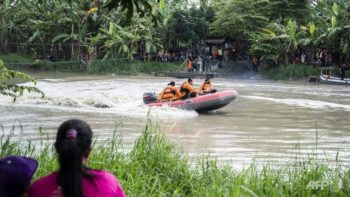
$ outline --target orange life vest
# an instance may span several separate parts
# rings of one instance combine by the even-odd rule
[[[185,82],[181,85],[180,89],[180,93],[181,93],[187,94],[191,91],[185,87],[185,83],[186,84],[189,82]]]
[[[204,92],[210,92],[212,89],[212,85],[209,83],[204,83],[202,84],[200,89]]]
[[[188,60],[187,64],[187,68],[190,69],[194,68],[193,67],[192,62],[191,60]]]
[[[176,87],[169,85],[164,89],[163,94],[161,99],[166,100],[170,100],[175,98],[176,96],[176,91],[175,89]]]
[[[180,90],[181,98],[190,93],[195,92],[196,92],[196,91],[189,82],[185,82],[181,85]]]

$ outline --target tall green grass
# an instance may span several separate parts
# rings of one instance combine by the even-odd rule
[[[318,67],[315,67],[311,65],[297,64],[288,64],[286,65],[280,65],[272,67],[267,68],[265,72],[264,73],[268,78],[276,80],[280,80],[299,79],[306,78],[309,76],[317,76],[321,73]]]
[[[28,57],[23,56],[16,54],[0,54],[0,58],[4,61],[5,66],[6,66],[10,69],[29,71],[39,71],[60,72],[64,72],[98,74],[105,74],[128,75],[135,75],[143,73],[147,74],[151,74],[152,72],[165,71],[175,71],[181,63],[173,62],[175,63],[149,62],[135,61],[121,58],[121,59],[94,60],[93,60],[88,63],[84,64],[79,61],[63,61],[65,60],[55,61],[42,60],[40,61],[33,61]]]
[[[105,60],[103,61],[91,61],[87,67],[87,71],[88,73],[99,74],[104,74],[109,73],[127,75],[133,75],[141,73],[144,73],[149,74],[153,72],[162,71],[174,71],[177,69],[178,65],[177,63],[173,63],[151,62],[134,61],[128,60]]]
[[[331,164],[320,161],[312,154],[305,158],[301,156],[288,164],[281,166],[266,164],[261,166],[254,162],[241,170],[235,170],[231,165],[219,163],[215,160],[205,156],[197,161],[191,162],[181,149],[172,143],[162,134],[158,125],[149,119],[141,135],[130,150],[126,150],[116,130],[110,139],[103,141],[95,141],[88,165],[93,168],[108,170],[117,176],[128,196],[229,196],[328,196],[347,196],[350,192],[350,171],[338,162]],[[36,158],[40,165],[34,179],[44,176],[58,168],[55,154],[51,144],[42,141],[38,144],[34,145],[30,142],[18,144],[3,135],[0,142],[0,157],[11,155],[23,155]]]

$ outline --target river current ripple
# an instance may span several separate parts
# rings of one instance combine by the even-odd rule
[[[258,80],[212,79],[214,85],[218,90],[235,89],[239,94],[238,99],[224,108],[208,114],[199,114],[194,111],[188,111],[167,107],[149,108],[143,105],[142,100],[143,91],[160,92],[172,79],[179,85],[184,80],[169,78],[154,78],[150,76],[125,77],[113,76],[87,76],[81,77],[72,76],[68,77],[50,77],[38,80],[37,87],[46,93],[46,99],[41,99],[38,95],[26,94],[15,102],[4,96],[0,96],[0,121],[3,135],[11,135],[13,140],[25,142],[29,139],[35,142],[43,139],[52,144],[57,127],[65,120],[71,118],[82,118],[91,124],[98,142],[110,137],[115,129],[122,138],[126,149],[130,148],[141,133],[146,123],[147,116],[160,124],[163,133],[169,137],[174,143],[178,144],[191,159],[195,159],[205,156],[237,166],[248,165],[253,160],[264,163],[269,162],[277,165],[292,161],[296,158],[312,156],[322,160],[334,161],[338,157],[346,166],[350,164],[349,138],[350,126],[350,87],[344,86],[326,85],[301,81],[282,82]],[[203,79],[194,79],[194,86],[198,88]]]

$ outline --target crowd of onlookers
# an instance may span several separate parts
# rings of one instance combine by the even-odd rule
[[[314,53],[304,49],[301,49],[295,52],[293,56],[292,63],[295,64],[307,64],[322,67],[329,67],[338,66],[339,68],[340,74],[342,79],[344,79],[345,73],[346,70],[350,69],[350,54],[346,57],[342,56],[344,55],[339,54],[339,52],[328,49],[320,48],[322,49],[319,49]],[[260,58],[256,56],[252,55],[249,56],[249,57],[251,69],[255,72],[257,72],[257,68],[260,63]],[[282,55],[278,57],[277,63],[285,63],[285,57],[286,56]],[[326,70],[326,74],[329,75],[329,70],[331,69],[324,69]]]
[[[345,63],[345,64],[349,64],[350,57],[345,57],[347,58],[342,57],[338,52],[327,49],[320,48],[322,49],[318,49],[312,56],[311,52],[307,51],[300,50],[300,51],[296,53],[293,63],[298,64],[310,64],[317,65],[321,67],[325,67],[340,66]]]
[[[327,49],[321,49],[317,50],[317,51],[314,58],[314,64],[319,66],[322,67],[328,67],[339,66],[340,76],[342,80],[344,79],[346,70],[350,69],[350,56],[345,57],[345,58],[338,52]],[[307,58],[306,53],[302,52],[300,55],[300,63],[305,63]],[[330,75],[329,69],[328,71],[327,69],[325,74]]]
[[[184,61],[186,57],[186,51],[168,52],[161,51],[157,53],[149,53],[147,52],[143,53],[139,53],[133,56],[135,60],[146,61],[152,61],[167,62]]]
[[[199,50],[197,49],[184,49],[164,51],[160,51],[157,53],[148,53],[146,52],[142,53],[138,53],[134,55],[134,59],[136,60],[148,62],[150,61],[167,62],[179,62],[184,63],[187,71],[190,72],[203,72],[212,71],[218,68],[222,68],[225,62],[236,59],[238,54],[234,48],[222,48],[213,46],[215,47],[204,47]]]
[[[134,60],[149,61],[169,62],[180,61],[184,61],[189,58],[195,59],[198,55],[205,56],[210,56],[216,59],[225,60],[223,61],[234,60],[237,56],[237,50],[233,48],[225,48],[219,47],[213,46],[215,47],[203,47],[199,49],[194,49],[188,48],[184,49],[168,50],[169,51],[163,50],[159,51],[156,53],[140,52],[134,55]]]

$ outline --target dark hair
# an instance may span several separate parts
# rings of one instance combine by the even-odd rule
[[[175,82],[173,81],[172,81],[167,85],[175,86]]]
[[[83,158],[88,156],[91,149],[92,137],[92,131],[89,125],[85,122],[81,120],[77,119],[68,120],[61,124],[58,130],[56,138],[55,147],[58,154],[58,160],[60,166],[57,179],[58,185],[62,187],[62,192],[64,197],[83,197],[82,181],[83,177],[87,177],[92,180],[92,175],[88,173],[88,168],[84,166],[83,162]]]
[[[188,82],[193,81],[192,78],[188,78]]]

